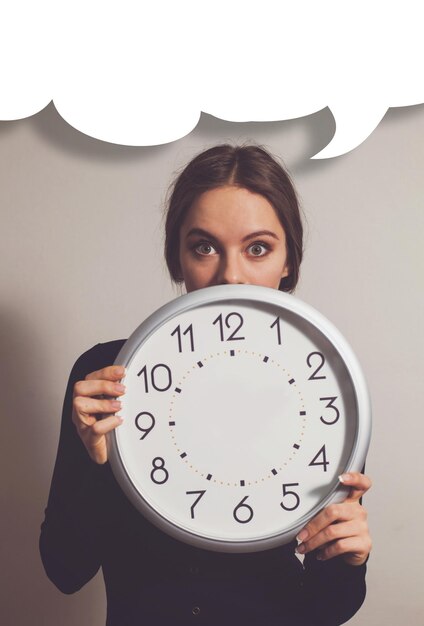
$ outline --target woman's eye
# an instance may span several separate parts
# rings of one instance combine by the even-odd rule
[[[205,242],[201,242],[203,243],[197,244],[194,248],[195,252],[201,255],[207,256],[212,254],[215,252],[215,248],[209,243]]]
[[[248,248],[249,253],[253,256],[257,256],[257,257],[265,255],[268,251],[268,247],[265,244],[261,243],[252,243]]]

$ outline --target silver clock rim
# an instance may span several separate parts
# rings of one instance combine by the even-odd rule
[[[344,471],[362,471],[371,438],[371,404],[367,384],[362,369],[356,356],[346,339],[330,321],[310,305],[290,294],[266,287],[249,285],[222,285],[205,288],[180,296],[159,308],[138,326],[125,343],[115,360],[115,364],[129,366],[140,345],[146,341],[160,326],[177,315],[196,307],[224,301],[259,303],[265,303],[285,309],[303,318],[318,330],[336,349],[342,357],[352,381],[359,416],[355,440],[352,451]],[[172,537],[200,548],[222,552],[252,552],[270,549],[292,540],[306,523],[319,510],[332,503],[340,502],[347,496],[347,489],[342,486],[335,485],[326,498],[293,525],[281,532],[265,538],[235,541],[214,539],[194,533],[178,526],[153,509],[134,486],[125,469],[114,430],[108,436],[108,458],[114,475],[122,490],[135,507],[151,522]]]

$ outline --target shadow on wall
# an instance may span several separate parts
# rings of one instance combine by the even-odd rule
[[[163,152],[164,146],[125,146],[102,141],[87,135],[77,130],[65,121],[56,110],[53,101],[48,106],[37,114],[25,120],[25,123],[30,123],[33,131],[39,135],[43,142],[47,142],[52,146],[56,147],[60,152],[67,152],[82,161],[104,163],[110,162],[127,164],[133,161],[140,162],[153,158],[156,152]]]
[[[198,143],[200,138],[204,148],[221,142],[242,143],[250,140],[267,145],[273,145],[280,135],[286,137],[288,145],[292,136],[296,143],[295,157],[290,164],[290,169],[301,173],[312,165],[324,167],[332,160],[310,161],[309,157],[323,149],[331,140],[335,132],[335,121],[329,109],[325,108],[320,111],[304,117],[289,120],[266,122],[242,122],[238,123],[225,121],[203,112],[198,124],[189,135],[176,141],[183,143]],[[12,132],[15,124],[29,124],[34,132],[38,134],[43,141],[84,161],[91,162],[95,159],[99,163],[111,162],[116,163],[142,162],[167,153],[173,154],[173,143],[155,146],[124,146],[101,141],[76,130],[61,117],[52,102],[47,107],[32,117],[12,122],[0,122],[0,134]],[[299,143],[299,136],[302,136],[302,144]]]
[[[39,530],[43,519],[54,460],[45,456],[45,449],[57,450],[57,429],[64,389],[60,390],[58,402],[58,390],[51,390],[52,372],[55,366],[49,353],[50,347],[44,344],[31,322],[31,314],[23,313],[16,307],[2,310],[0,314],[0,374],[2,383],[1,402],[2,425],[1,450],[2,467],[1,478],[1,504],[2,570],[7,577],[7,585],[2,585],[0,595],[0,623],[15,626],[27,626],[36,615],[36,623],[45,625],[58,623],[58,615],[66,617],[66,623],[72,624],[81,623],[81,606],[93,607],[93,619],[83,623],[102,623],[102,616],[98,617],[98,607],[105,606],[102,579],[98,576],[82,593],[88,597],[83,604],[83,598],[74,596],[66,597],[54,589],[44,573],[38,549]],[[49,435],[48,425],[50,421],[56,425],[51,434],[52,444],[47,447],[45,440]],[[93,588],[99,590],[93,595]],[[60,622],[65,623],[61,616]]]

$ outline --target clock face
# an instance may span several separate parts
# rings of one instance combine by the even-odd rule
[[[121,412],[125,422],[110,435],[110,460],[117,479],[136,507],[163,530],[182,540],[208,549],[226,551],[251,551],[269,548],[292,539],[301,527],[325,505],[346,495],[339,485],[338,475],[346,471],[360,470],[364,461],[370,436],[370,411],[367,389],[359,366],[350,348],[335,328],[318,313],[294,297],[268,288],[236,285],[207,288],[182,296],[159,310],[138,328],[123,348],[116,361],[127,368],[124,384],[127,388]]]

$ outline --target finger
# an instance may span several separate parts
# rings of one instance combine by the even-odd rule
[[[368,535],[365,537],[361,537],[357,536],[344,538],[337,540],[321,549],[317,555],[317,560],[327,560],[334,557],[344,555],[347,562],[352,565],[360,565],[365,562],[371,550],[372,546],[370,537]]]
[[[81,422],[88,425],[91,425],[96,415],[115,413],[121,409],[122,404],[120,401],[111,399],[100,399],[81,396],[76,396],[73,401],[74,411],[73,418],[75,423]]]
[[[357,518],[344,522],[329,525],[315,535],[309,540],[302,543],[297,546],[296,551],[301,554],[305,554],[314,550],[321,548],[338,540],[345,538],[357,536],[366,536],[368,533],[368,526],[367,526],[366,518]]]
[[[112,366],[108,366],[99,370],[90,373],[84,378],[87,380],[91,380],[102,379],[106,380],[115,381],[120,380],[125,374],[125,367],[118,365],[114,365]]]
[[[85,380],[76,382],[74,386],[73,396],[96,396],[106,395],[114,397],[123,395],[125,393],[126,387],[120,383],[103,379],[96,379],[94,380]]]
[[[369,477],[365,475],[358,472],[351,472],[343,474],[339,477],[340,482],[344,485],[350,487],[350,492],[347,500],[358,500],[372,487],[372,483]]]
[[[107,453],[106,434],[113,430],[122,423],[123,419],[119,416],[113,415],[115,416],[109,416],[99,421],[96,420],[94,424],[90,427],[83,425],[80,430],[80,436],[92,460],[99,464],[104,464],[107,460]]]
[[[326,507],[311,520],[308,523],[297,536],[298,541],[304,542],[310,539],[326,527],[336,522],[349,521],[355,514],[352,508],[353,503],[348,503],[344,502],[339,504],[332,504]]]
[[[123,418],[118,415],[110,415],[101,420],[98,420],[91,426],[89,440],[91,444],[97,440],[98,438],[103,436],[115,429],[118,426],[123,423]]]

